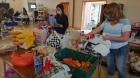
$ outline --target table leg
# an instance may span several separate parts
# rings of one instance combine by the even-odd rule
[[[98,55],[99,64],[98,65],[98,78],[101,78],[102,72],[102,68],[101,70],[102,64],[102,56],[100,55]]]
[[[5,78],[5,68],[4,63],[2,59],[0,59],[0,78]]]

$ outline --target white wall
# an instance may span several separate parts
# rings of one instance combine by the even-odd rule
[[[46,7],[49,8],[55,9],[56,5],[60,3],[62,1],[58,0],[36,0],[37,5],[42,4]]]
[[[58,4],[62,2],[69,2],[70,3],[70,7],[69,7],[70,9],[69,13],[70,11],[69,16],[69,25],[72,26],[72,22],[73,10],[73,0],[36,0],[37,5],[43,4],[44,6],[51,9],[55,9],[57,4]]]
[[[28,0],[28,2],[36,2],[36,0]]]
[[[5,0],[0,0],[0,3],[3,1]]]
[[[6,0],[6,3],[9,3],[11,8],[14,8],[15,11],[21,11],[23,7],[22,2],[21,0]],[[2,0],[0,0],[0,2],[2,2]],[[4,1],[4,0],[3,1]]]
[[[21,0],[23,5],[23,9],[24,7],[27,11],[28,13],[28,0]]]
[[[15,11],[22,11],[23,8],[26,8],[26,10],[28,11],[28,2],[36,2],[36,0],[6,0],[6,3],[9,3],[11,8],[14,8]],[[0,0],[0,2],[2,2],[2,0]],[[3,1],[4,1],[4,0]]]

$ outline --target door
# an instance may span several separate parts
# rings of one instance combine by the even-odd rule
[[[69,2],[66,2],[62,3],[64,7],[64,12],[69,18]]]

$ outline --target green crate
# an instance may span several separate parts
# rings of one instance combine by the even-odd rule
[[[69,73],[72,73],[73,77],[72,75],[72,78],[91,78],[91,77],[94,72],[96,68],[96,66],[98,63],[99,62],[97,57],[96,57],[92,55],[84,54],[78,51],[73,50],[66,48],[64,49],[63,49],[59,51],[55,54],[56,59],[59,61],[61,61],[65,58],[70,58],[81,61],[90,61],[88,62],[92,63],[92,67],[90,68],[88,72],[84,72],[82,68],[76,69],[78,68],[74,68],[69,66],[71,68],[71,72]]]

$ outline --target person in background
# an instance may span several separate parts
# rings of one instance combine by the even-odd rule
[[[128,19],[126,19],[123,13],[123,10],[122,10],[120,5],[116,3],[111,3],[107,5],[103,11],[104,16],[105,14],[106,19],[100,26],[93,30],[85,36],[92,34],[95,34],[103,30],[103,39],[106,40],[110,40],[111,42],[111,47],[110,52],[107,56],[108,73],[109,77],[107,78],[112,78],[114,74],[115,70],[115,66],[117,66],[117,69],[119,74],[119,78],[127,78],[127,72],[125,67],[127,62],[128,52],[129,52],[128,41],[130,34],[131,29],[131,25]]]
[[[23,15],[28,15],[26,10],[27,9],[23,8]]]
[[[38,15],[38,11],[36,9],[34,12],[34,22],[35,22],[39,21],[37,19]]]
[[[6,17],[10,19],[11,20],[13,20],[14,13],[14,9],[13,8],[9,8],[6,14]]]
[[[69,25],[68,18],[64,13],[64,8],[63,4],[58,4],[56,7],[56,14],[55,19],[56,17],[57,26],[54,26],[53,29],[57,32],[61,34],[65,34],[66,31]]]
[[[1,18],[5,18],[7,14],[7,9],[3,7],[1,7],[0,10]]]
[[[25,22],[25,24],[29,24],[30,22],[30,20],[26,9],[24,7],[23,9],[23,13],[22,11],[23,17],[23,22]]]
[[[14,15],[16,17],[18,17],[20,14],[19,10],[18,12],[17,10]]]
[[[20,21],[22,20],[17,17],[19,17],[21,13],[18,11],[16,11],[14,15],[15,22],[16,21]]]
[[[1,22],[2,20],[3,22],[4,14],[4,8],[0,8],[0,24]]]

